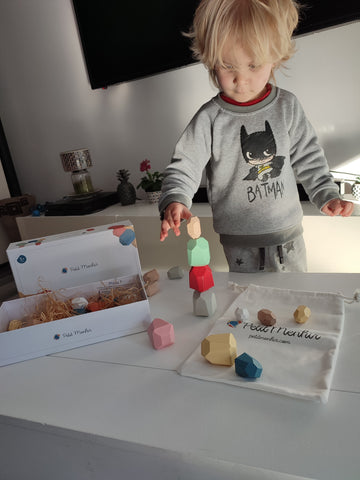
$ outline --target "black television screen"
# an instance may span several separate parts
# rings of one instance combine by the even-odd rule
[[[189,47],[190,41],[181,33],[188,31],[199,0],[73,0],[73,4],[90,83],[93,89],[99,88],[156,74],[194,63]],[[360,0],[342,0],[338,3],[327,0],[309,0],[302,2],[307,4],[295,35],[299,35],[355,20],[360,18]]]
[[[91,86],[94,89],[155,74],[183,66],[194,62],[189,47],[190,41],[181,33],[189,30],[198,0],[147,0],[143,1],[125,0],[73,0],[82,46]]]

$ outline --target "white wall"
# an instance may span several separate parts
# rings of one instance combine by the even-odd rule
[[[0,0],[0,114],[22,191],[36,195],[38,202],[53,201],[72,191],[70,175],[63,171],[59,155],[61,151],[79,148],[89,148],[95,165],[90,170],[95,187],[105,190],[116,190],[116,170],[127,167],[131,172],[130,180],[136,185],[140,177],[139,164],[145,158],[149,158],[154,169],[163,169],[169,161],[175,142],[197,108],[215,93],[208,80],[207,73],[201,65],[195,65],[149,78],[110,87],[106,90],[91,90],[88,80],[74,16],[71,0]],[[360,57],[357,50],[360,43],[360,22],[298,38],[298,52],[288,71],[278,75],[278,85],[292,90],[298,95],[326,150],[332,167],[360,153],[359,133],[360,125],[360,90],[358,86],[360,75]]]

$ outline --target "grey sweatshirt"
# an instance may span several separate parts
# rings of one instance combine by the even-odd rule
[[[339,197],[339,191],[329,171],[328,165],[315,133],[296,97],[290,92],[273,86],[270,95],[257,104],[249,106],[238,106],[227,103],[218,95],[202,106],[186,128],[178,142],[170,165],[166,168],[159,208],[161,213],[170,202],[179,202],[191,209],[192,199],[200,184],[204,167],[206,171],[208,199],[212,209],[214,229],[219,234],[236,235],[240,244],[247,246],[265,246],[285,243],[302,233],[302,209],[297,190],[297,181],[302,184],[312,203],[320,209],[330,200]]]

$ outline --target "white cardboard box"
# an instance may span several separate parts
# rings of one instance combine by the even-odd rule
[[[1,303],[0,312],[0,366],[2,366],[37,357],[115,338],[139,332],[146,330],[151,321],[149,305],[143,285],[142,280],[138,275],[134,275],[106,281],[93,283],[60,291],[61,299],[69,299],[81,296],[88,297],[95,294],[107,284],[116,282],[124,285],[137,283],[142,289],[143,300],[124,305],[74,316],[10,331],[6,330],[11,319],[24,319],[39,305],[48,294],[35,295]]]
[[[142,273],[136,243],[134,228],[127,219],[118,224],[105,225],[46,237],[16,242],[10,244],[7,250],[7,254],[17,288],[20,296],[26,296],[49,290],[55,291],[61,288],[67,288],[97,281]]]
[[[8,257],[19,293],[24,297],[3,303],[0,308],[0,366],[122,336],[146,330],[151,322],[149,305],[144,288],[134,229],[129,221],[122,221],[121,224],[102,226],[10,244],[7,250]],[[133,303],[22,328],[17,330],[7,331],[10,320],[24,319],[47,294],[32,295],[42,291],[52,291],[66,298],[85,297],[97,293],[104,284],[116,281],[124,284],[135,282],[141,287],[144,299]]]

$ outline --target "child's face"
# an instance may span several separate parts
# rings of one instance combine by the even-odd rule
[[[271,63],[265,63],[261,65],[256,65],[252,59],[242,47],[237,47],[236,49],[228,48],[226,44],[223,53],[223,62],[224,66],[219,66],[216,70],[216,74],[217,80],[222,92],[228,97],[240,103],[251,101],[261,96],[265,91],[266,84],[268,83],[273,66]]]

